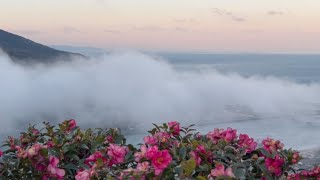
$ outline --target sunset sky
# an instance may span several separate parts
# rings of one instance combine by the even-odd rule
[[[1,0],[0,7],[0,29],[7,30],[48,45],[61,45],[90,46],[104,48],[129,48],[147,50],[203,52],[263,52],[284,53],[288,52],[299,53],[320,53],[320,0],[314,0]]]

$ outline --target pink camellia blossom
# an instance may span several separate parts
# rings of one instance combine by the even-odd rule
[[[225,135],[224,139],[228,142],[230,142],[237,138],[237,130],[231,128],[227,128],[226,132],[225,130]]]
[[[37,155],[42,147],[42,145],[37,143],[38,144],[35,144],[27,150],[27,154],[29,158],[31,158]]]
[[[208,138],[214,142],[215,144],[219,142],[221,140],[223,140],[227,142],[230,142],[236,139],[237,137],[237,130],[231,128],[227,128],[227,130],[215,128],[213,132],[212,131],[207,134],[207,138]]]
[[[276,155],[275,158],[266,158],[265,163],[266,166],[269,172],[273,173],[276,176],[280,176],[282,173],[282,166],[284,163],[284,159],[282,158],[278,155]]]
[[[214,142],[214,143],[218,143],[218,141],[222,139],[224,137],[223,133],[224,135],[224,129],[221,129],[215,128],[214,131],[210,131],[207,135],[207,138]]]
[[[76,121],[74,119],[70,119],[69,121],[68,119],[68,124],[67,131],[70,131],[76,127]]]
[[[30,130],[32,133],[32,135],[39,135],[40,133],[40,131],[38,129],[34,128],[30,129]]]
[[[39,171],[45,171],[46,169],[46,165],[41,163],[39,163],[35,165],[36,169]]]
[[[255,150],[257,146],[257,142],[255,142],[253,138],[251,138],[246,134],[241,134],[239,135],[239,139],[238,143],[239,147],[244,148],[245,148],[245,152],[248,153],[250,153]]]
[[[179,123],[175,121],[171,121],[173,122],[168,122],[168,127],[169,125],[170,131],[173,133],[171,134],[176,136],[180,134],[180,123]]]
[[[199,140],[204,136],[199,133],[197,133],[196,135],[195,133],[195,137],[198,141]]]
[[[167,141],[170,137],[170,135],[168,133],[164,132],[158,132],[154,134],[154,136],[157,140],[158,138],[158,141],[163,143],[167,142]]]
[[[47,168],[47,172],[48,172],[50,177],[52,177],[56,178],[60,180],[62,180],[65,174],[65,170],[58,168],[57,169],[58,162],[59,164],[59,159],[53,156],[50,156],[49,159],[49,164]]]
[[[229,166],[226,170],[223,164],[216,164],[214,169],[211,170],[211,175],[210,173],[209,178],[212,177],[226,176],[231,177],[235,177],[233,173],[231,168]]]
[[[301,158],[299,152],[294,152],[292,156],[292,158],[291,162],[294,164],[298,163],[298,162]]]
[[[148,148],[145,154],[145,157],[149,159],[152,159],[155,153],[156,153],[160,150],[158,150],[158,146],[151,146],[153,147],[148,147]]]
[[[263,140],[262,142],[264,149],[268,150],[269,151],[275,151],[282,150],[284,146],[283,143],[282,144],[279,140],[275,140],[273,139],[268,137],[268,138]]]
[[[200,144],[198,145],[197,146],[195,150],[195,153],[201,158],[199,159],[204,158],[206,158],[207,163],[208,162],[212,162],[213,158],[213,155],[211,151],[208,151],[206,150],[204,145]],[[196,160],[197,162],[197,159]]]
[[[75,177],[76,180],[90,180],[90,170],[81,170],[79,171],[78,171],[76,176]]]
[[[141,145],[140,150],[142,151],[140,152],[135,152],[134,157],[135,157],[135,161],[138,162],[140,162],[141,159],[144,158],[147,151],[147,149],[146,145]]]
[[[107,135],[105,139],[105,142],[103,143],[113,143],[114,141],[113,137],[111,135]]]
[[[196,151],[203,154],[206,154],[206,150],[204,146],[201,144],[196,147]]]
[[[10,147],[10,149],[13,149],[11,150],[15,149],[16,145],[15,144],[15,138],[11,136],[9,136],[8,139]]]
[[[145,144],[154,145],[158,143],[158,142],[157,138],[156,138],[152,136],[146,136],[142,139],[144,139]]]
[[[85,164],[89,165],[91,167],[95,164],[98,159],[102,159],[102,160],[105,164],[107,161],[107,160],[100,151],[98,151],[96,152],[88,157],[88,158],[85,159]]]
[[[197,152],[193,151],[192,151],[189,153],[190,157],[194,159],[196,163],[196,165],[200,165],[202,160],[201,159],[201,158],[198,154]]]
[[[20,147],[18,145],[17,147],[16,150],[17,148],[16,156],[17,158],[21,158],[24,159],[28,157],[28,155],[27,151],[26,151]]]
[[[110,144],[110,146],[108,148],[107,155],[111,157],[110,164],[109,164],[110,166],[114,164],[119,164],[124,162],[125,155],[127,154],[127,148],[124,146],[122,147],[115,144]]]
[[[149,162],[145,161],[146,162],[138,163],[137,166],[137,170],[142,171],[148,171],[149,167],[150,169]]]
[[[164,169],[168,167],[172,160],[172,158],[168,151],[169,150],[164,150],[156,152],[155,153],[152,158],[152,166],[154,167],[155,171],[155,175],[160,175],[163,171]]]
[[[47,147],[51,148],[54,147],[54,142],[51,140],[50,139],[47,143]]]

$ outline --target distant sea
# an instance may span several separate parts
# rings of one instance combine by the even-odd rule
[[[256,76],[260,76],[265,77],[270,76],[297,82],[298,83],[320,83],[320,55],[306,54],[190,54],[168,53],[161,53],[160,56],[165,58],[170,63],[174,65],[178,70],[185,71],[201,71],[214,69],[224,74],[237,73],[245,77]]]

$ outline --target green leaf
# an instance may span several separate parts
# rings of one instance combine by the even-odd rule
[[[187,158],[186,157],[187,150],[186,147],[181,147],[179,151],[179,156],[183,159]]]
[[[174,168],[174,172],[179,175],[177,176],[180,176],[182,173],[182,167],[180,166],[178,166]]]
[[[168,125],[165,123],[163,123],[163,127],[166,129],[168,129]]]
[[[198,176],[197,175],[196,180],[205,180],[208,179],[203,176]]]
[[[48,149],[40,149],[40,154],[45,157],[48,157]]]
[[[76,170],[80,169],[75,165],[70,163],[66,165],[65,166],[66,169]]]
[[[234,174],[237,178],[238,180],[238,178],[241,179],[245,179],[246,170],[242,168],[239,168],[235,170]]]
[[[116,145],[117,144],[121,144],[124,138],[124,136],[122,135],[118,135],[115,140]]]
[[[266,166],[262,164],[257,164],[257,165],[261,170],[262,172],[267,173],[268,172]]]
[[[153,123],[153,124],[159,132],[160,131],[161,131],[159,126]]]
[[[128,163],[128,161],[133,161],[134,160],[134,156],[132,151],[130,151],[130,152],[126,154],[125,159]]]
[[[209,171],[210,168],[209,167],[207,164],[202,165],[198,166],[198,167],[200,171]]]
[[[97,166],[98,168],[103,166],[103,162],[102,158],[98,158],[96,162],[97,164]]]
[[[193,146],[193,147],[197,147],[199,144],[200,143],[196,140],[192,139],[191,142]]]
[[[71,154],[71,158],[74,160],[79,161],[80,159],[77,154]]]
[[[269,158],[272,158],[272,154],[271,156],[270,152],[263,148],[259,148],[258,151],[259,151],[265,156]]]
[[[87,170],[90,169],[90,168],[91,167],[86,164],[80,164],[80,168],[81,167]]]
[[[86,144],[82,144],[79,146],[83,149],[84,149],[88,150],[89,148]]]
[[[195,169],[196,167],[196,163],[194,159],[192,159],[194,158],[190,159],[187,161],[183,161],[181,164],[183,168],[184,172],[184,173],[186,176],[190,176]]]

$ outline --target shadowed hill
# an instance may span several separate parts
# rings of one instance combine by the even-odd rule
[[[85,58],[85,56],[77,53],[73,53],[62,51],[57,50],[41,44],[37,43],[25,38],[0,29],[0,48],[12,58],[14,62],[21,63],[53,63],[59,60],[67,61],[74,57],[79,58]]]

